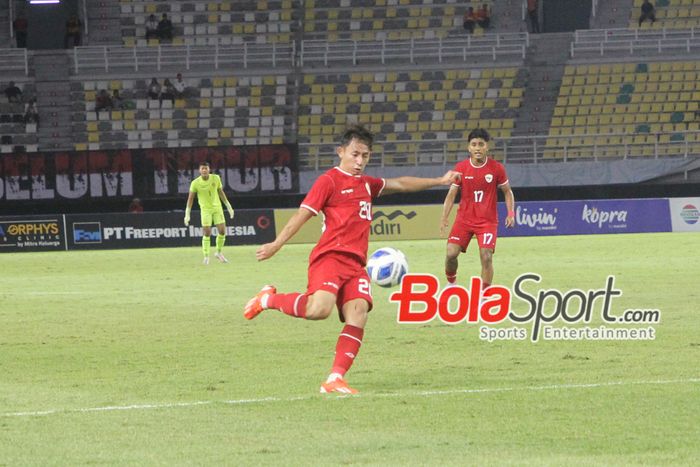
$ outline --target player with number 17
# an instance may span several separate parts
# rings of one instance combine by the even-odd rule
[[[484,289],[491,285],[494,273],[492,256],[495,250],[498,227],[497,200],[499,189],[503,192],[507,210],[505,226],[510,228],[515,224],[514,198],[505,169],[502,164],[489,157],[490,134],[484,129],[475,129],[468,135],[468,158],[457,163],[454,170],[460,174],[460,181],[452,184],[444,201],[440,229],[443,236],[449,224],[449,215],[454,204],[457,193],[461,191],[460,203],[456,217],[448,238],[445,265],[445,271],[448,287],[456,284],[459,254],[465,252],[472,237],[476,237],[480,251],[482,285]]]

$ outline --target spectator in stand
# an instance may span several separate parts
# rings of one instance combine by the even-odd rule
[[[527,0],[527,4],[528,16],[530,20],[531,26],[531,33],[540,33],[539,18],[539,13],[538,0]]]
[[[4,91],[5,95],[10,103],[18,103],[22,102],[22,90],[18,87],[16,85],[14,81],[10,81],[7,88]]]
[[[68,48],[81,45],[81,31],[82,23],[79,18],[75,14],[67,20],[66,25],[66,29],[64,45],[65,48]]]
[[[468,7],[467,11],[464,13],[463,20],[463,27],[469,34],[473,33],[476,22],[476,18],[473,7]]]
[[[13,28],[15,33],[17,48],[26,48],[26,44],[28,27],[28,22],[26,18],[20,13],[14,21],[13,24]]]
[[[111,97],[107,90],[103,89],[97,93],[95,103],[95,110],[97,114],[102,110],[111,111],[113,106],[112,98]]]
[[[485,29],[489,28],[490,24],[490,12],[487,4],[483,4],[482,6],[475,14],[477,24],[482,28]]]
[[[639,20],[639,28],[646,19],[650,20],[652,24],[656,21],[655,14],[655,8],[653,4],[648,0],[644,0],[641,6],[641,14]]]
[[[150,14],[145,24],[146,29],[145,36],[146,40],[158,38],[159,37],[158,30],[158,20],[154,14]]]
[[[134,198],[131,202],[128,208],[128,212],[131,213],[143,213],[144,209],[139,198]]]
[[[158,81],[157,78],[153,77],[148,87],[148,95],[150,99],[159,100],[160,100],[161,88],[161,86]]]
[[[122,110],[124,107],[124,103],[122,99],[118,89],[114,89],[113,92],[111,99],[112,103],[112,108],[115,110]]]
[[[185,96],[186,86],[181,73],[177,73],[176,78],[173,84],[174,94],[176,99],[183,99]]]
[[[38,128],[39,124],[39,115],[38,110],[36,106],[36,98],[32,98],[25,106],[25,110],[24,119],[25,124],[35,123]]]
[[[163,89],[160,96],[161,104],[163,99],[169,99],[174,105],[174,101],[176,92],[174,87],[170,80],[166,78],[164,82]]]
[[[168,18],[166,13],[163,13],[162,17],[159,23],[157,28],[158,36],[161,40],[172,40],[173,36],[173,26],[171,20]]]

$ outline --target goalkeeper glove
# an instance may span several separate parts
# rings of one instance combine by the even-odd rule
[[[184,221],[185,226],[188,226],[190,221],[190,218],[191,208],[188,207],[187,209],[186,207]]]
[[[226,205],[227,210],[231,219],[235,218],[234,217],[234,210],[231,205],[230,202],[227,202]]]

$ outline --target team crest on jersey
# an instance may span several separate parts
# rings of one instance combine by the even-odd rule
[[[485,177],[486,182],[491,183],[493,179],[493,175],[491,174],[486,174]]]

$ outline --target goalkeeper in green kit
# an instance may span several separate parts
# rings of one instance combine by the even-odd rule
[[[213,225],[217,227],[216,248],[215,257],[222,263],[228,262],[222,253],[226,235],[226,228],[222,202],[226,207],[231,218],[234,219],[234,211],[222,188],[222,183],[219,176],[211,173],[209,162],[202,162],[199,167],[200,176],[193,180],[190,185],[184,221],[185,226],[189,226],[192,205],[196,193],[201,211],[201,224],[203,228],[202,247],[204,257],[203,264],[209,264],[211,227]]]

